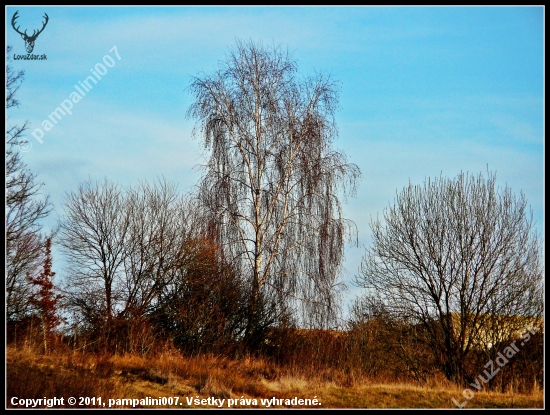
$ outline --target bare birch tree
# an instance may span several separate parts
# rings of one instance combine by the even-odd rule
[[[472,375],[466,368],[467,359],[474,348],[492,348],[488,339],[510,335],[541,315],[543,276],[540,245],[524,195],[515,196],[508,187],[501,189],[496,186],[496,175],[488,172],[488,177],[461,174],[454,180],[441,178],[425,181],[423,186],[410,185],[397,195],[394,205],[383,211],[384,223],[378,219],[372,222],[373,244],[364,257],[358,282],[380,300],[389,314],[413,325],[421,325],[427,339],[427,345],[439,359],[439,366],[449,379],[456,382],[471,381]]]
[[[303,80],[298,79],[296,62],[278,48],[269,49],[259,44],[239,42],[214,74],[195,78],[190,87],[195,99],[187,114],[198,121],[194,133],[199,136],[210,153],[199,188],[200,200],[220,226],[222,243],[227,256],[232,259],[247,282],[246,288],[249,298],[246,336],[250,340],[257,338],[263,328],[289,318],[299,307],[303,321],[315,326],[326,326],[337,310],[337,295],[346,236],[355,230],[353,223],[342,216],[339,194],[346,190],[353,192],[360,172],[356,165],[348,163],[346,155],[331,148],[337,133],[334,117],[339,92],[330,77],[321,75]]]

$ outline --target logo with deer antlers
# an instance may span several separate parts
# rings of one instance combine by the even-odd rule
[[[21,32],[18,27],[15,26],[16,20],[19,16],[18,15],[18,11],[16,11],[12,18],[11,22],[14,29],[17,33],[19,33],[25,42],[25,47],[28,54],[33,52],[35,42],[39,34],[43,31],[46,26],[48,22],[49,18],[47,14],[44,15],[45,20],[41,29],[39,30],[34,30],[31,36],[27,35],[27,29],[25,32]]]

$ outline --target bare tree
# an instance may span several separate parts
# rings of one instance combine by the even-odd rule
[[[427,339],[427,343],[439,360],[439,365],[449,380],[457,382],[472,381],[466,366],[468,356],[474,348],[491,347],[485,343],[491,334],[513,333],[510,324],[525,325],[531,317],[541,317],[543,274],[539,243],[524,195],[515,196],[508,187],[501,189],[496,186],[496,175],[488,173],[487,177],[461,173],[455,180],[441,178],[425,181],[423,186],[408,185],[396,198],[394,204],[384,211],[384,223],[378,219],[371,223],[373,234],[373,246],[366,252],[357,282],[381,300],[387,312],[412,326],[420,325]]]
[[[143,182],[137,187],[128,189],[125,203],[130,224],[126,240],[126,253],[124,261],[125,284],[124,282],[125,304],[122,315],[136,313],[143,316],[146,311],[154,308],[157,298],[167,287],[172,286],[180,271],[185,269],[194,261],[197,251],[190,241],[201,232],[201,225],[194,202],[178,195],[175,185],[162,180],[152,185]]]
[[[73,303],[83,310],[87,310],[88,318],[100,321],[104,318],[107,323],[111,320],[120,297],[120,283],[123,279],[123,267],[126,256],[126,238],[129,231],[130,223],[122,192],[119,187],[105,179],[104,183],[96,183],[89,181],[79,186],[78,190],[67,194],[64,204],[65,208],[65,216],[60,222],[59,242],[70,264],[68,283],[73,294],[72,299]]]
[[[187,283],[189,268],[201,268],[200,259],[204,250],[203,244],[197,243],[206,232],[206,226],[199,216],[196,202],[178,194],[176,186],[163,180],[150,184],[144,182],[134,187],[122,188],[106,180],[102,183],[86,182],[78,190],[67,195],[65,203],[65,216],[60,223],[60,242],[70,265],[66,286],[68,307],[76,311],[86,325],[109,347],[123,347],[129,350],[142,349],[135,343],[141,341],[133,334],[148,325],[149,316],[161,314],[158,309],[173,307],[168,301],[178,301],[185,295],[177,290]]]
[[[291,317],[297,307],[302,311],[303,321],[316,326],[326,326],[335,314],[345,238],[355,230],[353,223],[342,216],[339,193],[346,190],[353,192],[360,172],[356,165],[348,163],[344,154],[333,149],[332,143],[337,134],[334,118],[338,97],[336,85],[330,78],[322,75],[303,80],[297,79],[297,63],[278,48],[268,49],[259,44],[239,42],[215,74],[195,78],[190,87],[195,99],[187,114],[198,121],[194,133],[200,137],[210,154],[199,188],[199,198],[220,228],[224,251],[246,279],[249,298],[246,336],[253,340],[265,327]]]
[[[42,256],[45,240],[41,234],[42,226],[40,222],[51,210],[51,206],[48,196],[41,197],[40,193],[43,183],[37,182],[37,176],[29,169],[21,158],[20,147],[29,144],[24,134],[28,127],[27,121],[21,125],[10,125],[7,118],[6,139],[6,205],[5,214],[6,236],[6,293],[7,317],[9,321],[18,320],[27,313],[29,305],[30,289],[26,274],[35,272],[42,262]],[[15,72],[9,61],[11,47],[7,46],[6,53],[8,62],[6,66],[6,111],[19,105],[16,95],[24,76],[24,71]]]

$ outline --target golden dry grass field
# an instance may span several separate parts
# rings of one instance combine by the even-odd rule
[[[7,407],[19,408],[27,403],[43,407],[48,403],[37,399],[64,398],[63,404],[55,407],[75,408],[96,407],[128,408],[133,406],[138,408],[157,407],[175,408],[200,407],[229,407],[264,408],[268,407],[351,408],[456,408],[453,399],[466,408],[544,408],[543,391],[539,390],[528,395],[513,393],[477,392],[468,399],[464,398],[461,389],[442,381],[434,381],[426,385],[402,384],[350,378],[341,373],[327,372],[314,376],[281,369],[260,359],[230,360],[226,358],[206,357],[186,358],[172,351],[151,357],[133,355],[117,356],[101,356],[64,351],[45,356],[24,350],[7,347]],[[171,398],[172,404],[163,405],[162,397]],[[70,396],[78,399],[74,405],[67,403]]]

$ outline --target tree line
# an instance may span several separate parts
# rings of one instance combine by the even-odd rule
[[[42,185],[24,163],[19,150],[27,124],[6,129],[6,290],[8,341],[19,342],[34,329],[39,331],[46,353],[56,337],[56,326],[64,327],[63,341],[76,349],[117,353],[149,353],[169,344],[187,353],[263,354],[285,364],[322,365],[353,373],[388,373],[381,361],[392,361],[392,377],[424,380],[438,372],[457,384],[470,383],[485,364],[528,322],[541,330],[543,276],[541,245],[524,195],[497,187],[495,173],[462,174],[453,179],[441,177],[404,188],[379,219],[372,220],[373,244],[366,252],[355,283],[365,289],[344,324],[341,319],[342,270],[345,243],[357,241],[356,225],[342,214],[341,198],[355,193],[361,170],[333,146],[337,133],[335,114],[338,103],[338,84],[325,74],[301,79],[294,59],[279,48],[268,48],[253,42],[239,42],[214,73],[192,79],[190,90],[195,99],[187,114],[197,122],[193,134],[202,142],[208,154],[196,192],[184,195],[164,178],[127,187],[106,180],[84,182],[75,190],[67,192],[63,204],[63,214],[54,233],[45,235],[40,224],[52,207],[47,197],[39,197]],[[542,379],[542,354],[536,341],[530,342],[530,353],[516,359],[534,379]],[[6,68],[6,110],[17,106],[16,93],[25,74],[14,72],[8,61]],[[59,246],[68,266],[54,291],[50,245]]]

